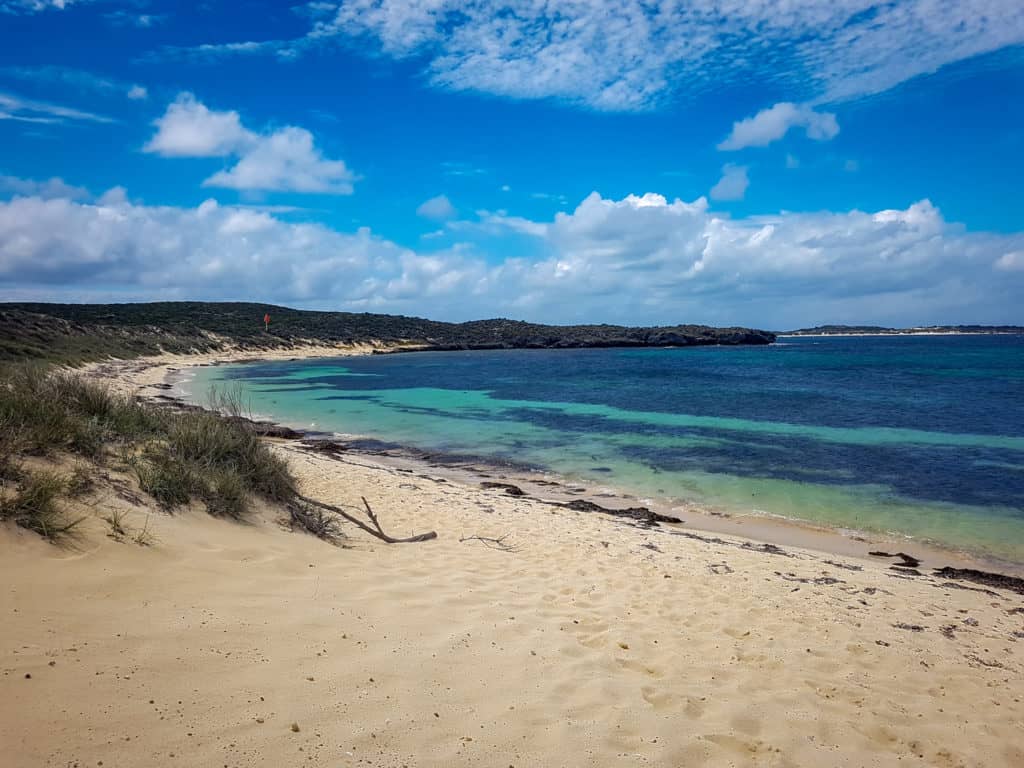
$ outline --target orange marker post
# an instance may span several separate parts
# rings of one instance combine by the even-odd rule
[[[269,313],[266,313],[263,318],[265,326],[265,331],[269,331],[270,316]]]

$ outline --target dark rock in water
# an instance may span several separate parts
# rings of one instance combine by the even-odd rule
[[[174,388],[171,384],[163,383],[158,383],[150,385],[151,388],[163,390],[170,390]]]
[[[482,488],[489,489],[503,489],[508,495],[518,497],[525,495],[524,491],[517,486],[507,483],[491,481],[485,481],[480,484]]]
[[[348,447],[336,441],[325,439],[307,439],[303,441],[302,446],[309,450],[333,456],[337,456],[346,451]]]
[[[1024,595],[1024,579],[991,572],[986,572],[973,569],[961,569],[948,567],[933,570],[935,575],[943,578],[964,580],[988,586],[1007,590]]]
[[[673,523],[679,523],[683,522],[680,518],[659,514],[645,507],[633,507],[625,509],[617,509],[607,508],[590,501],[580,499],[556,505],[572,510],[582,512],[596,512],[614,516],[632,518],[645,525],[653,527],[662,522]]]
[[[872,551],[868,553],[871,556],[890,558],[901,558],[902,562],[898,567],[917,568],[920,564],[920,559],[902,552],[900,552],[893,554],[881,551]]]
[[[269,422],[252,422],[252,427],[255,433],[260,436],[274,438],[292,440],[300,439],[303,437],[302,433],[287,427]]]
[[[228,416],[227,420],[246,426],[259,436],[292,440],[300,439],[305,435],[290,428],[268,421],[258,421],[240,416]],[[196,407],[197,411],[203,409]]]
[[[611,468],[603,466],[599,466],[595,467],[591,467],[589,471],[604,473],[612,473],[613,471]]]

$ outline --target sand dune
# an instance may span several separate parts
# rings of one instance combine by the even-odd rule
[[[0,730],[4,766],[499,766],[712,765],[815,766],[1024,766],[1024,598],[1007,591],[969,591],[929,577],[905,578],[882,564],[795,550],[772,554],[742,548],[736,536],[711,543],[675,535],[687,525],[644,530],[614,519],[423,477],[360,459],[337,461],[282,445],[309,494],[340,504],[369,498],[391,534],[438,530],[436,542],[386,546],[352,528],[344,549],[281,528],[274,510],[263,510],[248,526],[211,518],[199,509],[149,517],[158,542],[150,548],[110,539],[99,516],[114,506],[126,509],[131,529],[139,529],[147,512],[109,491],[94,500],[93,517],[76,548],[62,551],[20,531],[1,531]],[[462,538],[507,536],[512,552]]]

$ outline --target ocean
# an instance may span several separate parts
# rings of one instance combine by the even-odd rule
[[[473,457],[482,461],[528,467],[670,503],[738,514],[778,516],[839,529],[910,537],[985,557],[1024,563],[1024,336],[950,336],[782,337],[772,346],[658,349],[528,350],[418,353],[316,360],[258,362],[197,369],[189,388],[198,401],[211,385],[241,387],[252,412],[300,428],[370,437],[419,450]]]

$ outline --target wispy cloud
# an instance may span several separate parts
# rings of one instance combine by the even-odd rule
[[[469,4],[459,0],[350,0],[344,3],[309,3],[297,9],[313,22],[307,35],[295,39],[217,43],[161,49],[150,57],[207,60],[238,54],[272,54],[286,60],[339,38],[364,44],[373,52],[397,59],[425,60],[424,75],[438,88],[481,92],[523,99],[554,99],[599,110],[624,111],[644,110],[731,82],[758,82],[781,86],[799,100],[830,104],[884,92],[912,78],[937,71],[943,66],[1024,42],[1024,6],[1014,0],[905,0],[880,5],[872,0],[793,0],[782,6],[769,0],[724,4],[715,0],[548,0],[483,0]]]
[[[936,71],[944,65],[1024,41],[1024,6],[1012,0],[939,0],[908,0],[880,5],[868,0],[795,0],[782,6],[766,0],[724,5],[713,0],[607,0],[582,3],[571,0],[485,0],[470,4],[455,0],[410,3],[405,0],[352,0],[340,5],[330,18],[316,21],[305,42],[341,37],[364,40],[388,57],[425,57],[427,77],[439,87],[499,94],[519,98],[554,98],[607,110],[649,109],[667,98],[731,80],[782,82],[802,96],[832,102],[883,92],[915,76]]]
[[[15,14],[25,14],[36,13],[53,10],[63,10],[71,5],[75,4],[76,0],[0,0],[0,12]]]
[[[164,22],[169,17],[165,14],[136,13],[120,9],[119,10],[105,13],[104,17],[111,25],[124,27],[130,26],[142,29],[146,29],[154,27]]]
[[[115,122],[112,118],[48,102],[23,98],[13,94],[0,92],[0,120],[11,120],[34,123],[58,123],[70,120],[101,123],[108,123]]]
[[[268,54],[287,61],[295,56],[298,48],[302,46],[302,41],[266,40],[264,41],[243,41],[201,44],[196,46],[176,46],[170,45],[162,46],[141,56],[140,61],[147,63],[158,63],[170,61],[185,61],[197,63],[213,63],[229,57]]]
[[[445,175],[454,176],[478,176],[487,174],[488,170],[466,162],[446,161],[441,163],[442,171]]]
[[[146,98],[147,90],[142,86],[84,70],[61,66],[45,65],[43,66],[11,66],[0,69],[0,74],[12,78],[28,81],[62,85],[75,90],[88,90],[96,93],[119,94],[131,99]]]
[[[339,6],[339,2],[308,2],[301,5],[293,6],[292,11],[298,15],[309,18],[320,20],[333,15]]]

